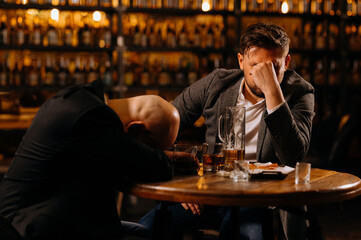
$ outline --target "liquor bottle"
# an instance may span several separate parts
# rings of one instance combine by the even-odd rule
[[[169,23],[167,27],[167,47],[174,48],[177,46],[176,40],[176,36],[174,23]]]
[[[201,35],[198,25],[196,25],[194,30],[195,32],[194,31],[194,36],[193,47],[200,47],[201,45]]]
[[[0,46],[4,46],[9,45],[9,33],[6,22],[7,22],[5,14],[3,17],[2,15],[2,19],[0,27]]]
[[[9,45],[16,46],[18,42],[17,37],[18,39],[17,32],[17,21],[15,17],[11,17],[10,20],[10,28],[8,33],[9,35]]]
[[[22,46],[27,43],[26,41],[28,32],[26,27],[25,26],[24,20],[22,16],[18,16],[17,19],[17,27],[16,31],[17,35],[17,41],[16,45],[18,46]]]
[[[105,70],[101,78],[105,86],[111,86],[112,84],[112,79],[111,64],[109,59],[107,59],[105,63]]]
[[[184,57],[180,57],[179,60],[178,67],[175,76],[175,84],[178,86],[185,86],[187,82],[187,74],[186,63],[186,59]]]
[[[359,15],[360,17],[361,13],[361,1],[359,0],[357,2],[357,8],[356,6],[357,10],[357,15]]]
[[[131,86],[135,85],[135,77],[134,68],[135,66],[130,59],[130,57],[126,57],[128,58],[124,58],[124,84],[127,86]],[[109,64],[110,66],[110,63]]]
[[[0,64],[0,88],[3,88],[8,87],[8,74],[6,66],[6,59],[1,59]]]
[[[329,25],[329,48],[330,50],[334,50],[336,49],[338,45],[338,41],[339,29],[337,25],[332,23],[332,24]]]
[[[359,85],[360,83],[361,71],[360,73],[361,68],[360,70],[360,65],[358,61],[356,60],[358,59],[354,59],[352,63],[351,74],[351,80],[353,85]]]
[[[171,82],[171,77],[169,73],[169,69],[168,62],[165,57],[162,57],[161,62],[161,71],[159,75],[158,81],[158,85],[162,87],[169,86]]]
[[[324,30],[323,25],[324,24],[320,23],[316,25],[316,40],[315,45],[316,49],[324,49],[326,45],[326,35],[327,35],[325,31]]]
[[[79,56],[77,56],[75,60],[75,69],[73,75],[73,83],[77,85],[81,85],[85,83],[86,82],[85,73],[83,72],[81,60]]]
[[[41,62],[39,57],[38,59],[34,59],[32,60],[32,64],[30,67],[29,73],[26,76],[26,81],[27,85],[31,87],[35,87],[39,85],[40,77],[40,72]]]
[[[357,13],[357,5],[355,0],[347,0],[347,12],[346,12],[348,16],[355,16]]]
[[[327,14],[331,15],[331,16],[335,15],[335,0],[325,0],[324,5],[324,13]]]
[[[64,39],[63,41],[65,46],[72,46],[73,44],[73,30],[71,22],[71,17],[72,16],[68,15],[65,20],[65,24],[64,33],[63,35]]]
[[[313,34],[312,27],[312,23],[308,22],[304,25],[304,28],[303,41],[305,49],[312,49],[312,44]]]
[[[203,78],[203,77],[207,76],[210,71],[209,65],[209,61],[208,61],[207,57],[202,57],[199,65],[199,78]]]
[[[302,46],[301,39],[302,41],[301,37],[302,38],[298,25],[297,27],[297,24],[293,24],[292,27],[293,31],[292,29],[291,43],[291,47],[294,49],[297,49],[301,47]]]
[[[134,27],[133,43],[133,44],[135,47],[139,47],[141,43],[141,32],[140,32],[138,24]]]
[[[93,56],[90,56],[89,61],[89,71],[87,75],[87,82],[89,83],[94,81],[98,79],[99,75],[97,71],[96,70],[95,61]]]
[[[149,61],[148,57],[145,56],[143,59],[143,67],[142,71],[140,75],[140,85],[143,86],[147,86],[151,85],[150,79],[149,66]]]
[[[149,26],[149,30],[148,45],[151,47],[156,47],[158,43],[159,39],[157,35],[157,32],[155,30],[155,26],[154,24],[150,24]]]
[[[100,0],[100,6],[103,7],[111,7],[112,5],[112,4],[111,0]]]
[[[15,64],[12,73],[13,77],[12,82],[12,86],[17,87],[18,87],[22,86],[23,82],[22,75],[23,66],[20,60],[20,59],[17,58],[15,61]]]
[[[46,59],[45,76],[45,78],[43,84],[46,86],[54,86],[55,84],[55,71],[52,58],[51,56],[47,56]]]
[[[33,23],[34,21],[33,30],[31,32],[30,43],[35,46],[41,46],[42,44],[42,38],[43,38],[42,34],[42,30],[40,24],[40,20],[38,16],[35,16],[34,19]]]
[[[57,81],[59,85],[59,86],[64,87],[68,85],[69,83],[69,72],[66,66],[67,66],[65,57],[64,56],[60,56],[59,61],[60,61],[59,66],[60,64],[59,70],[57,76]]]
[[[112,34],[110,26],[110,22],[108,18],[105,21],[105,25],[103,29],[103,32],[101,37],[101,41],[105,42],[104,43],[104,47],[106,48],[110,48],[112,45]]]
[[[188,74],[188,84],[190,85],[194,83],[198,80],[197,68],[195,59],[196,58],[192,57],[190,62],[188,63],[190,64]]]
[[[331,59],[330,63],[329,72],[329,85],[334,85],[338,83],[339,83],[339,68],[335,59]]]
[[[82,41],[82,45],[87,46],[88,46],[88,47],[92,45],[91,39],[92,35],[91,30],[87,22],[85,20],[84,24],[84,28],[82,30],[82,35],[81,37]]]
[[[186,24],[184,21],[180,32],[178,36],[178,46],[181,47],[188,47],[188,40],[187,33]]]
[[[93,7],[98,6],[98,0],[85,0],[85,6]]]
[[[315,84],[321,86],[325,84],[325,79],[324,68],[322,59],[318,59],[315,64],[314,80]]]
[[[160,60],[159,62],[158,58],[153,58],[153,62],[151,62],[149,71],[150,75],[150,81],[152,85],[156,85],[158,81],[161,70],[162,70],[161,67]]]
[[[47,33],[47,42],[49,46],[58,46],[59,42],[59,37],[57,29],[54,27],[54,23],[50,20],[49,21],[49,25]]]
[[[147,27],[144,27],[142,31],[141,30],[140,45],[141,47],[146,48],[148,43],[148,34]]]
[[[213,48],[214,46],[214,35],[213,26],[211,23],[208,28],[206,40],[206,47],[209,48]]]

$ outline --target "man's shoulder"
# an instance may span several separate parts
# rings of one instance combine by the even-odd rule
[[[284,80],[282,85],[286,88],[293,88],[302,89],[306,91],[314,91],[314,87],[307,81],[295,71],[293,70],[287,70],[285,73]]]

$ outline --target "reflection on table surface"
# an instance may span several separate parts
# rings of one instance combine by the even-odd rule
[[[202,176],[178,176],[169,181],[165,182],[138,184],[131,189],[131,193],[137,196],[147,198],[165,201],[182,202],[197,202],[202,204],[226,206],[239,206],[244,205],[263,206],[300,205],[342,201],[353,198],[361,194],[361,180],[357,177],[350,174],[314,168],[311,172],[311,177],[310,184],[298,185],[294,184],[295,172],[291,172],[284,180],[257,179],[253,179],[248,182],[234,182],[228,177],[220,177],[213,173]]]

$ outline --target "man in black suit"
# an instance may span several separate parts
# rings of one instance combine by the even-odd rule
[[[179,126],[179,116],[177,110],[169,103],[157,96],[140,96],[128,99],[110,100],[106,105],[101,81],[97,80],[85,86],[73,86],[61,91],[42,105],[25,135],[0,186],[0,212],[16,229],[26,239],[118,239],[134,230],[136,235],[145,235],[144,229],[140,225],[122,224],[116,211],[115,196],[117,190],[124,190],[137,181],[158,181],[171,179],[173,175],[173,165],[163,150],[172,145],[175,140]]]
[[[181,120],[180,129],[181,131],[190,127],[202,115],[205,119],[206,132],[205,137],[209,147],[208,152],[212,153],[215,143],[220,141],[218,136],[217,121],[220,115],[225,113],[226,106],[242,105],[246,107],[246,124],[245,143],[246,159],[261,162],[270,162],[294,166],[296,162],[303,160],[307,153],[310,144],[312,121],[314,114],[314,88],[293,70],[287,70],[290,59],[289,50],[290,39],[284,29],[274,24],[258,23],[249,26],[242,35],[240,41],[240,51],[237,55],[240,69],[217,69],[205,77],[199,80],[187,88],[174,100],[173,104],[179,112]],[[204,207],[195,203],[184,203],[169,207],[173,214],[172,224],[176,235],[185,228],[194,228],[197,222],[205,223],[210,222],[216,225],[220,230],[221,239],[229,239],[230,225],[230,208],[218,208]],[[241,239],[262,239],[262,229],[261,208],[240,208],[240,224]],[[280,211],[286,237],[290,239],[304,239],[305,229],[305,221],[284,211]],[[152,231],[155,208],[149,213],[139,222]]]

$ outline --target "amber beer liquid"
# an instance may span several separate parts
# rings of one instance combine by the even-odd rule
[[[225,170],[231,170],[233,169],[233,165],[235,160],[245,160],[245,149],[222,149],[222,152],[224,156],[225,164]]]

